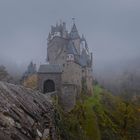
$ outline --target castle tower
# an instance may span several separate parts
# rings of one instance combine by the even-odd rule
[[[86,40],[84,36],[80,36],[77,29],[76,25],[73,21],[73,24],[70,32],[67,31],[65,22],[61,22],[60,24],[56,24],[55,26],[51,26],[51,31],[49,32],[47,46],[47,62],[50,64],[45,64],[40,66],[40,68],[38,72],[39,89],[45,93],[49,91],[56,90],[59,94],[59,100],[64,108],[72,109],[76,102],[76,98],[80,95],[82,88],[83,90],[84,88],[87,93],[92,93],[93,89],[92,80],[92,54],[90,54]]]
[[[75,46],[78,53],[80,56],[80,37],[76,26],[74,22],[70,33],[70,35],[69,33],[70,38],[74,44],[74,46]]]

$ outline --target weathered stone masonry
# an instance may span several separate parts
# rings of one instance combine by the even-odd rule
[[[44,83],[46,79],[50,79],[50,80],[54,81],[59,98],[61,101],[63,107],[69,110],[70,109],[75,105],[76,99],[80,93],[83,87],[86,88],[87,93],[92,93],[93,89],[92,84],[93,79],[92,72],[92,53],[89,52],[89,50],[87,42],[84,36],[80,37],[76,26],[75,23],[74,23],[70,32],[68,32],[66,28],[66,24],[64,22],[59,24],[56,24],[56,26],[51,26],[51,30],[48,37],[47,50],[47,61],[46,68],[42,71],[44,71],[42,74],[41,69],[46,65],[41,65],[39,70],[38,73],[39,85],[39,89],[45,93],[44,91],[45,91]],[[49,90],[49,85],[48,88]]]

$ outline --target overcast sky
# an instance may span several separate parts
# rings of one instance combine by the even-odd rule
[[[80,34],[85,34],[90,49],[93,53],[94,57],[94,63],[96,68],[97,68],[104,64],[115,63],[121,62],[127,60],[132,59],[140,55],[140,0],[0,0],[0,56],[1,62],[6,60],[12,63],[16,63],[19,65],[25,64],[32,60],[38,63],[42,63],[45,61],[46,53],[46,39],[50,30],[50,26],[61,20],[67,22],[67,27],[70,31],[72,24],[72,17],[76,18],[76,24]]]

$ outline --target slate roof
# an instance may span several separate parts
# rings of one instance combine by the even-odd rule
[[[89,66],[91,62],[89,55],[87,54],[85,48],[84,50],[83,48],[82,53],[80,56],[79,60],[78,60],[80,65],[84,67],[85,66]]]
[[[40,65],[38,72],[39,73],[62,73],[62,66],[61,65],[51,64],[42,64],[44,65]]]
[[[73,24],[73,26],[69,35],[70,35],[70,38],[73,39],[80,38],[77,28],[75,24]]]
[[[78,53],[72,41],[69,41],[68,45],[67,46],[67,53],[70,54],[74,54],[74,55],[78,54]]]
[[[65,47],[67,47],[66,51],[67,49],[67,54],[73,54],[75,58],[75,62],[82,66],[82,67],[90,65],[91,60],[90,59],[90,58],[85,49],[82,50],[82,54],[80,56],[78,53],[72,41],[70,40],[67,46]]]

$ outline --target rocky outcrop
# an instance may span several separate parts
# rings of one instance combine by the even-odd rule
[[[48,140],[46,139],[56,140],[56,133],[55,129],[53,115],[54,117],[54,111],[53,106],[50,99],[45,95],[33,90],[22,87],[24,86],[19,86],[11,84],[0,82],[0,140]]]

